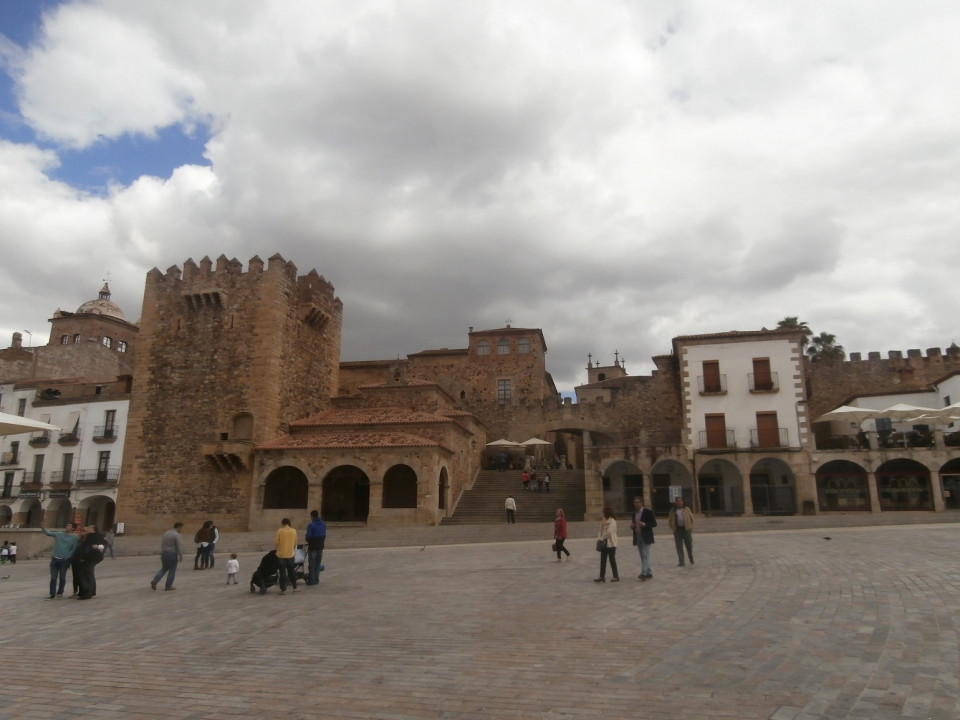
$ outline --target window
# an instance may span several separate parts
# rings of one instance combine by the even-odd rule
[[[728,440],[724,414],[711,414],[705,416],[705,422],[706,448],[711,448],[716,449],[728,447]]]
[[[128,346],[126,342],[124,341],[118,341],[117,344],[117,351],[121,353],[123,353],[127,352],[127,348]]]
[[[98,458],[97,479],[98,481],[103,482],[108,479],[108,473],[110,458],[110,451],[101,451]]]
[[[69,344],[70,340],[70,339],[68,334],[63,334],[60,339],[60,343],[61,345],[65,345]]]
[[[771,371],[769,358],[753,358],[753,370],[754,378],[753,389],[760,391],[769,391],[774,389],[773,377]]]
[[[497,345],[497,355],[506,355],[510,354],[510,350],[509,341],[505,339],[501,339]]]
[[[32,473],[32,479],[27,482],[38,483],[36,484],[42,483],[44,459],[45,455],[39,454],[34,456],[34,465]]]
[[[507,379],[497,381],[498,404],[503,405],[509,403],[511,399],[511,380]]]
[[[523,354],[528,354],[530,351],[530,344],[529,340],[525,338],[521,338],[518,342],[518,353]]]
[[[115,436],[116,410],[107,410],[105,413],[103,438],[111,438]]]
[[[488,341],[484,340],[480,340],[477,344],[477,355],[490,355],[490,345]]]
[[[112,338],[108,337],[109,336],[104,336],[101,341],[104,347],[109,348],[111,348],[113,343]]]
[[[73,343],[78,345],[81,341],[81,335],[79,334],[74,334],[73,337]]]
[[[17,415],[23,417],[25,413],[26,405],[26,399],[22,398],[18,400],[18,408]]]

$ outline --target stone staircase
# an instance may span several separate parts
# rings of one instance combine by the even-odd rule
[[[451,525],[481,523],[505,523],[504,502],[508,494],[512,494],[517,504],[516,519],[518,523],[552,522],[557,507],[562,507],[569,522],[575,522],[584,520],[585,506],[584,474],[582,470],[550,470],[551,481],[550,492],[523,491],[519,471],[508,471],[484,470],[479,473],[473,488],[463,494],[452,516],[443,519],[440,525]]]

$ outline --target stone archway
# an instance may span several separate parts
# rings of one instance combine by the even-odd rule
[[[56,498],[50,502],[45,511],[45,521],[48,527],[57,528],[63,528],[66,524],[74,522],[74,514],[72,505],[69,499],[65,498]]]
[[[418,480],[416,472],[406,464],[397,464],[388,469],[383,478],[382,503],[382,508],[416,508],[418,495]]]
[[[324,479],[322,485],[322,515],[327,521],[342,522],[366,522],[369,514],[370,494],[370,482],[368,477],[358,466],[342,465],[331,470]]]
[[[656,515],[663,516],[668,515],[672,504],[670,488],[680,488],[680,493],[689,507],[693,508],[694,485],[692,475],[688,467],[674,459],[667,459],[656,463],[651,470],[651,496],[649,502],[651,507]]]
[[[440,471],[438,483],[438,509],[442,511],[446,510],[449,504],[447,496],[449,491],[449,481],[446,467],[442,467]],[[442,515],[446,515],[445,511]]]
[[[845,460],[834,460],[826,463],[816,471],[816,480],[819,511],[871,511],[867,471],[857,463]]]
[[[84,499],[78,506],[77,510],[83,520],[85,526],[95,525],[99,531],[104,532],[111,530],[115,522],[115,502],[107,496],[98,495]]]
[[[617,460],[610,464],[603,472],[603,505],[611,508],[618,513],[631,511],[633,507],[632,498],[637,496],[643,497],[643,476],[641,470],[634,464],[624,460]]]
[[[12,519],[13,515],[12,510],[9,505],[0,505],[0,527],[6,527],[12,524]]]
[[[905,510],[933,510],[930,472],[926,467],[916,461],[904,458],[898,458],[884,463],[876,470],[877,488],[881,511]]]
[[[754,515],[792,515],[797,513],[796,488],[796,479],[793,470],[782,460],[775,458],[762,458],[750,470],[750,489]]]
[[[946,509],[960,509],[960,458],[955,458],[942,465],[939,471],[943,489],[944,497],[944,504]]]
[[[20,527],[27,528],[39,528],[43,519],[43,510],[40,501],[32,497],[22,505],[19,515],[20,517]]]
[[[743,484],[741,472],[734,464],[725,459],[714,457],[704,463],[697,475],[699,511],[706,515],[734,515],[743,513]]]
[[[291,466],[282,466],[272,471],[265,480],[262,506],[263,510],[274,509],[306,509],[308,505],[308,493],[309,481],[301,469]]]

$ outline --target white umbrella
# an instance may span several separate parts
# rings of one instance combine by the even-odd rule
[[[48,430],[53,430],[60,431],[59,427],[51,424],[15,415],[4,413],[0,413],[0,435],[20,434]]]
[[[926,407],[917,406],[905,403],[899,403],[882,410],[876,411],[876,417],[886,417],[896,421],[901,421],[912,420],[925,415],[937,413],[937,409]]]
[[[486,443],[487,446],[502,447],[520,447],[521,444],[501,438],[491,442]]]
[[[866,408],[850,406],[840,406],[818,417],[814,422],[839,421],[846,421],[859,424],[867,419],[872,418],[880,414],[878,411]]]
[[[525,446],[551,445],[553,444],[548,441],[542,440],[538,438],[534,437],[527,440],[519,444]]]
[[[960,419],[960,402],[957,402],[943,408],[937,409],[917,417],[916,420],[923,420],[943,424],[948,424]]]

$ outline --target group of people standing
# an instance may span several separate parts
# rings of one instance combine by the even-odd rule
[[[522,486],[524,491],[529,491],[533,488],[538,492],[543,492],[544,490],[549,494],[551,479],[549,473],[539,474],[534,470],[527,471],[525,469],[521,475]]]
[[[275,537],[274,543],[279,567],[279,582],[281,594],[285,593],[289,582],[294,592],[298,592],[295,558],[298,535],[289,518],[283,518]],[[183,559],[182,522],[176,522],[172,528],[165,532],[161,540],[161,567],[151,581],[151,587],[154,591],[166,575],[165,591],[175,591],[174,581],[178,565]],[[312,510],[311,521],[306,529],[308,573],[305,581],[307,585],[318,585],[326,534],[326,526],[318,511]],[[194,536],[197,549],[194,570],[213,568],[215,563],[214,550],[220,535],[214,522],[207,520]],[[236,553],[231,553],[226,566],[228,584],[237,584],[239,561]]]
[[[202,570],[215,567],[215,557],[214,553],[216,545],[219,539],[219,531],[213,520],[207,520],[197,532],[194,539],[197,547],[195,559],[194,570]]]
[[[91,599],[97,595],[95,568],[103,559],[107,545],[105,537],[93,526],[85,527],[68,522],[63,531],[50,531],[42,524],[41,529],[44,534],[54,539],[54,546],[51,554],[50,571],[49,599],[62,599],[65,591],[66,571],[70,567],[73,584],[73,593],[71,597],[82,600]]]

